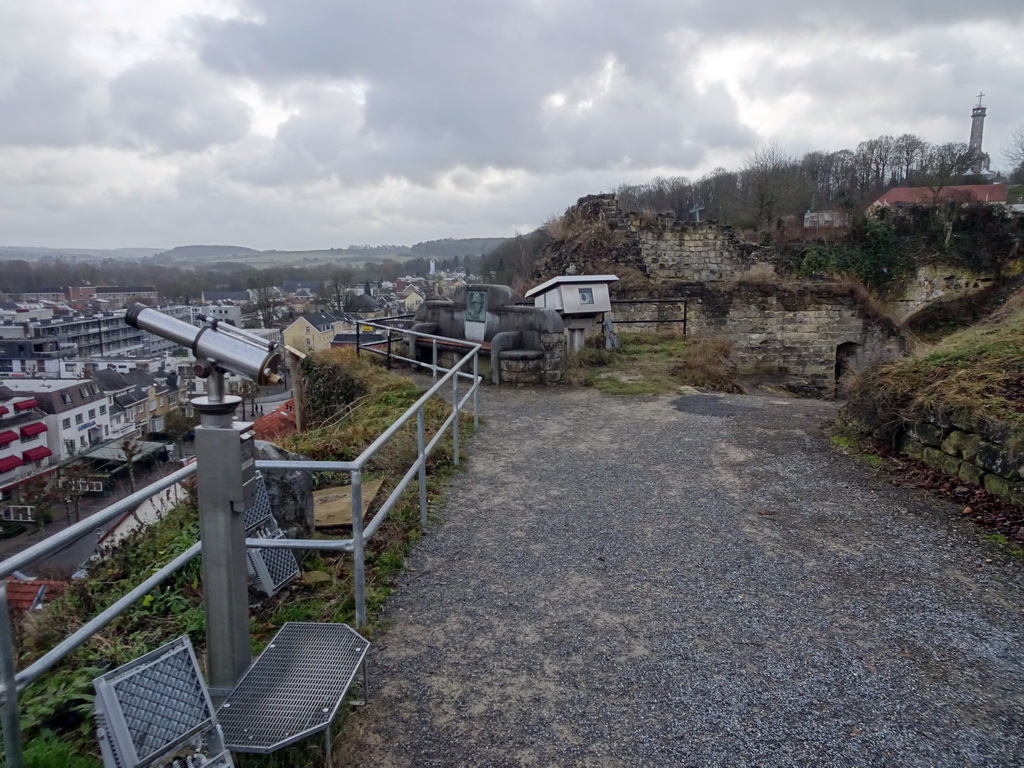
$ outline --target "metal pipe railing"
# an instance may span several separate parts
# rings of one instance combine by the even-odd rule
[[[479,344],[459,342],[467,348],[466,354],[439,378],[436,357],[437,344],[459,341],[403,329],[402,333],[432,339],[436,365],[428,365],[395,355],[391,357],[432,369],[435,380],[431,387],[353,461],[256,461],[256,469],[319,472],[349,472],[352,480],[352,538],[339,540],[245,539],[246,547],[269,549],[283,548],[343,552],[352,552],[357,627],[366,623],[364,548],[416,477],[419,481],[418,501],[421,527],[427,523],[426,462],[448,430],[452,428],[454,464],[459,462],[459,417],[471,399],[474,413],[474,424],[478,424],[477,393],[481,382],[478,372]],[[9,621],[0,621],[0,692],[3,698],[0,720],[3,725],[7,765],[20,768],[21,764],[18,693],[47,672],[130,607],[181,569],[201,552],[201,542],[197,542],[20,672],[16,672],[13,643]],[[176,471],[116,502],[103,510],[12,557],[0,562],[0,611],[7,617],[6,577],[92,533],[96,528],[134,509],[153,496],[196,473],[198,465],[192,464]],[[414,418],[417,423],[417,457],[365,528],[362,511],[362,472],[378,450]],[[428,442],[426,438],[424,407],[450,381],[452,386],[451,401],[453,409]],[[458,378],[468,378],[472,383],[466,393],[460,397]],[[472,374],[463,370],[472,358]]]

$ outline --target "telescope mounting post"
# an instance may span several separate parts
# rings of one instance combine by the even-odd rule
[[[195,431],[198,503],[202,554],[203,591],[206,627],[208,680],[211,694],[216,699],[226,697],[234,688],[250,664],[249,605],[245,539],[245,510],[255,472],[252,423],[233,421],[233,415],[241,399],[224,393],[224,370],[211,364],[207,384],[207,396],[193,399],[192,404],[201,417],[201,424]]]

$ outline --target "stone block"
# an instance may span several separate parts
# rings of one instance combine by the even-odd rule
[[[994,474],[986,474],[983,481],[986,491],[1002,499],[1010,501],[1010,491],[1011,485],[1009,481],[1004,478]]]
[[[963,461],[960,466],[959,470],[957,474],[958,478],[964,482],[976,485],[982,485],[985,473],[982,469],[972,462],[968,461]]]
[[[1008,452],[1000,446],[990,442],[981,442],[977,453],[976,460],[978,464],[990,472],[1005,478],[1012,479],[1020,477],[1017,468],[1017,463],[1012,460]]]
[[[898,438],[897,447],[900,452],[915,459],[921,459],[923,454],[924,445],[909,435],[904,433]],[[868,428],[864,427],[859,431],[867,431]]]
[[[936,426],[928,422],[917,422],[910,427],[909,431],[912,436],[920,442],[928,446],[937,447],[941,446],[943,439],[943,430]]]
[[[929,467],[934,469],[941,470],[943,461],[946,456],[941,450],[933,447],[925,447],[922,452],[922,456],[921,460]]]
[[[958,430],[953,430],[943,441],[941,446],[943,451],[948,454],[959,456],[966,460],[973,460],[977,454],[981,443],[980,436],[971,433]]]
[[[959,457],[944,453],[943,457],[940,461],[940,469],[947,474],[957,476],[962,462]]]

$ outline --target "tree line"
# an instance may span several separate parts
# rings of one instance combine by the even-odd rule
[[[672,211],[679,220],[711,219],[741,228],[754,229],[774,226],[780,218],[813,210],[836,209],[856,214],[892,186],[926,186],[938,189],[956,183],[986,183],[989,179],[970,172],[977,160],[973,151],[963,142],[931,144],[915,134],[885,135],[859,143],[855,150],[814,151],[797,158],[789,155],[774,142],[752,150],[738,171],[719,167],[695,181],[684,177],[658,177],[645,184],[620,186],[616,191],[621,207],[628,210]],[[1018,160],[1015,175],[1023,171]]]

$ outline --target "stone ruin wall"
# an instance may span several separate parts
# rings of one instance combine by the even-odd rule
[[[624,234],[624,245],[615,258],[619,263],[638,268],[650,281],[650,291],[612,284],[614,319],[650,322],[620,326],[621,331],[681,329],[681,324],[665,322],[682,318],[686,301],[688,335],[726,338],[733,346],[735,357],[743,373],[787,374],[805,379],[810,390],[829,397],[835,392],[837,364],[857,370],[876,361],[903,356],[902,343],[892,325],[869,318],[857,297],[829,283],[792,285],[776,277],[772,251],[739,239],[731,229],[712,222],[678,222],[671,214],[652,215],[620,212],[612,194],[583,198],[577,205],[606,220],[611,228]]]
[[[650,322],[620,327],[639,330],[681,330],[681,324],[673,321],[683,318],[685,301],[687,335],[724,338],[730,343],[741,374],[784,374],[806,379],[809,390],[829,397],[835,392],[837,355],[842,344],[849,354],[843,363],[856,371],[878,360],[893,359],[903,354],[899,342],[883,324],[862,317],[859,305],[853,297],[806,290],[796,291],[739,284],[712,286],[698,284],[679,287],[681,295],[675,300],[662,298],[658,304],[636,303],[637,295],[614,297],[613,308],[615,319]]]

